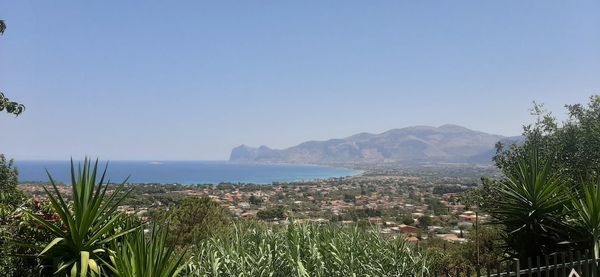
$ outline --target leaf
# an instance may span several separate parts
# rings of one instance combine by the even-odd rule
[[[55,238],[41,251],[39,255],[43,255],[53,247],[57,244],[65,240],[64,238]]]
[[[86,277],[87,275],[88,267],[90,258],[89,260],[89,257],[90,253],[86,251],[82,251],[80,252],[81,260],[81,269],[80,276],[82,277]]]

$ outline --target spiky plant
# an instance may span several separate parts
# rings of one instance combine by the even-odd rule
[[[184,261],[184,253],[175,253],[174,244],[167,246],[167,236],[168,230],[155,225],[153,226],[149,237],[145,234],[145,230],[141,228],[125,236],[123,242],[114,244],[115,248],[114,271],[117,276],[124,277],[170,277],[179,276],[182,271],[187,265]]]
[[[539,255],[553,250],[557,242],[562,241],[567,230],[567,226],[563,223],[564,207],[568,200],[567,188],[558,174],[552,171],[550,162],[541,160],[535,151],[526,156],[519,158],[517,170],[505,172],[505,178],[494,188],[499,197],[497,205],[492,211],[492,215],[505,231],[507,246],[516,250],[521,258]]]
[[[59,216],[59,224],[52,223],[35,214],[28,214],[39,224],[51,232],[54,238],[39,254],[40,258],[45,262],[45,270],[50,269],[54,275],[87,276],[98,276],[105,273],[112,255],[108,245],[116,239],[137,229],[134,227],[122,228],[125,215],[117,211],[118,206],[129,193],[123,186],[126,180],[111,192],[107,192],[108,183],[104,183],[108,166],[106,166],[99,181],[97,181],[98,161],[97,159],[92,168],[91,161],[86,158],[83,164],[83,169],[80,164],[77,171],[71,159],[71,191],[72,201],[68,202],[60,192],[52,176],[48,173],[53,192],[43,187],[53,209]]]
[[[593,252],[596,259],[600,259],[600,182],[593,182],[584,185],[583,189],[580,195],[575,194],[571,196],[571,202],[573,209],[573,219],[575,226],[576,226],[587,235],[587,237],[593,246]]]

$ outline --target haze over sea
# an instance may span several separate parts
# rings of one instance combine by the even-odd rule
[[[234,163],[223,161],[109,161],[108,173],[111,182],[119,183],[129,176],[129,183],[155,183],[170,184],[174,183],[185,184],[214,184],[223,182],[242,183],[269,184],[273,182],[285,182],[305,180],[323,179],[356,175],[361,172],[355,170],[322,166],[281,164],[256,164]],[[45,169],[47,169],[55,180],[63,183],[70,184],[70,161],[15,161],[18,170],[21,182],[47,182],[48,178]],[[100,162],[102,170],[107,162]]]

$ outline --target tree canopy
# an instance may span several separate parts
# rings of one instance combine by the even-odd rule
[[[557,172],[569,184],[575,186],[583,180],[594,178],[600,171],[600,95],[594,95],[586,105],[579,104],[567,105],[568,119],[561,123],[549,112],[544,109],[542,105],[535,104],[531,113],[537,117],[536,123],[524,127],[524,142],[520,144],[514,144],[508,147],[502,145],[498,145],[498,153],[494,159],[498,168],[505,172],[518,170],[518,163],[519,157],[527,157],[534,148],[542,160],[546,160],[552,163],[552,170]]]

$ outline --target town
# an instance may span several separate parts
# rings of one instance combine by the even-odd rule
[[[122,212],[135,215],[143,221],[151,220],[152,211],[166,209],[187,197],[209,198],[227,211],[234,220],[257,220],[275,225],[285,225],[291,222],[325,224],[331,223],[343,226],[352,226],[373,227],[383,235],[394,238],[401,236],[411,242],[426,240],[432,236],[451,243],[461,243],[466,241],[465,235],[471,230],[474,224],[486,222],[489,217],[485,214],[478,214],[476,206],[471,206],[466,198],[467,192],[478,186],[476,176],[482,172],[468,172],[461,174],[453,174],[433,176],[422,171],[382,172],[371,169],[361,176],[283,183],[275,183],[268,185],[223,183],[219,184],[184,185],[178,184],[128,184],[133,191],[129,198],[119,208]],[[42,184],[22,184],[20,188],[35,197],[43,197]],[[58,186],[62,194],[69,194],[69,186]]]

